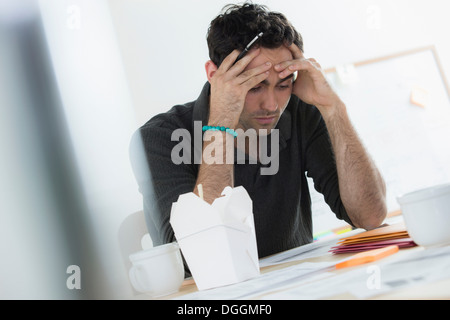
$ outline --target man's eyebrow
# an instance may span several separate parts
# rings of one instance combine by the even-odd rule
[[[277,81],[277,85],[278,85],[289,79],[291,79],[294,75],[295,74],[290,74],[290,75],[284,78]],[[268,85],[269,85],[269,81],[266,79],[265,81],[264,79],[261,83],[261,84]]]

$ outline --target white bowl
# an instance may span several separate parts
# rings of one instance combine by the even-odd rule
[[[448,243],[450,243],[450,184],[444,184],[423,189],[408,193],[397,198],[397,200],[401,207],[407,230],[412,239],[419,245],[426,246]]]
[[[184,279],[184,267],[178,243],[174,242],[167,244],[161,245],[150,249],[144,250],[132,254],[128,257],[133,264],[129,272],[130,281],[133,287],[139,292],[146,293],[153,297],[158,297],[177,292],[181,286]]]

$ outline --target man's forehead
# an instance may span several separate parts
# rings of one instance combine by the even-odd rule
[[[264,48],[260,48],[261,50],[260,54],[254,59],[250,63],[247,68],[248,69],[253,68],[266,62],[269,61],[271,62],[273,66],[277,64],[288,60],[292,60],[293,56],[290,50],[286,46],[281,46],[281,47],[273,49]]]

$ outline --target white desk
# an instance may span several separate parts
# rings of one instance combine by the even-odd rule
[[[429,248],[419,247],[405,248],[394,254],[376,262],[337,270],[332,266],[336,263],[354,254],[331,255],[328,250],[338,238],[308,245],[312,249],[293,257],[297,260],[261,267],[261,275],[257,278],[221,288],[199,291],[192,280],[185,281],[179,292],[160,299],[180,299],[184,300],[199,299],[210,300],[221,299],[225,300],[244,299],[252,300],[267,299],[273,300],[278,299],[286,300],[295,299],[450,299],[450,245]],[[271,256],[275,258],[282,255],[286,256],[286,252]],[[353,230],[353,234],[364,230]],[[351,234],[347,233],[339,237],[345,237]]]

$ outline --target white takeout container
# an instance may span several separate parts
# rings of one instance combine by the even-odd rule
[[[245,188],[241,187],[232,188],[227,186],[223,192],[224,196],[216,199],[211,205],[200,198],[192,192],[180,195],[177,202],[173,204],[171,214],[170,221],[184,257],[195,281],[198,289],[202,290],[237,283],[258,276],[260,272],[252,207],[252,202]]]
[[[179,245],[175,242],[173,242],[134,253],[129,256],[132,266],[129,271],[130,282],[136,291],[147,294],[153,297],[158,297],[177,292],[184,280],[184,267],[180,252]]]
[[[408,193],[397,198],[398,203],[400,204],[406,227],[408,232],[411,237],[418,245],[427,246],[450,243],[450,184],[444,184],[423,189]]]

